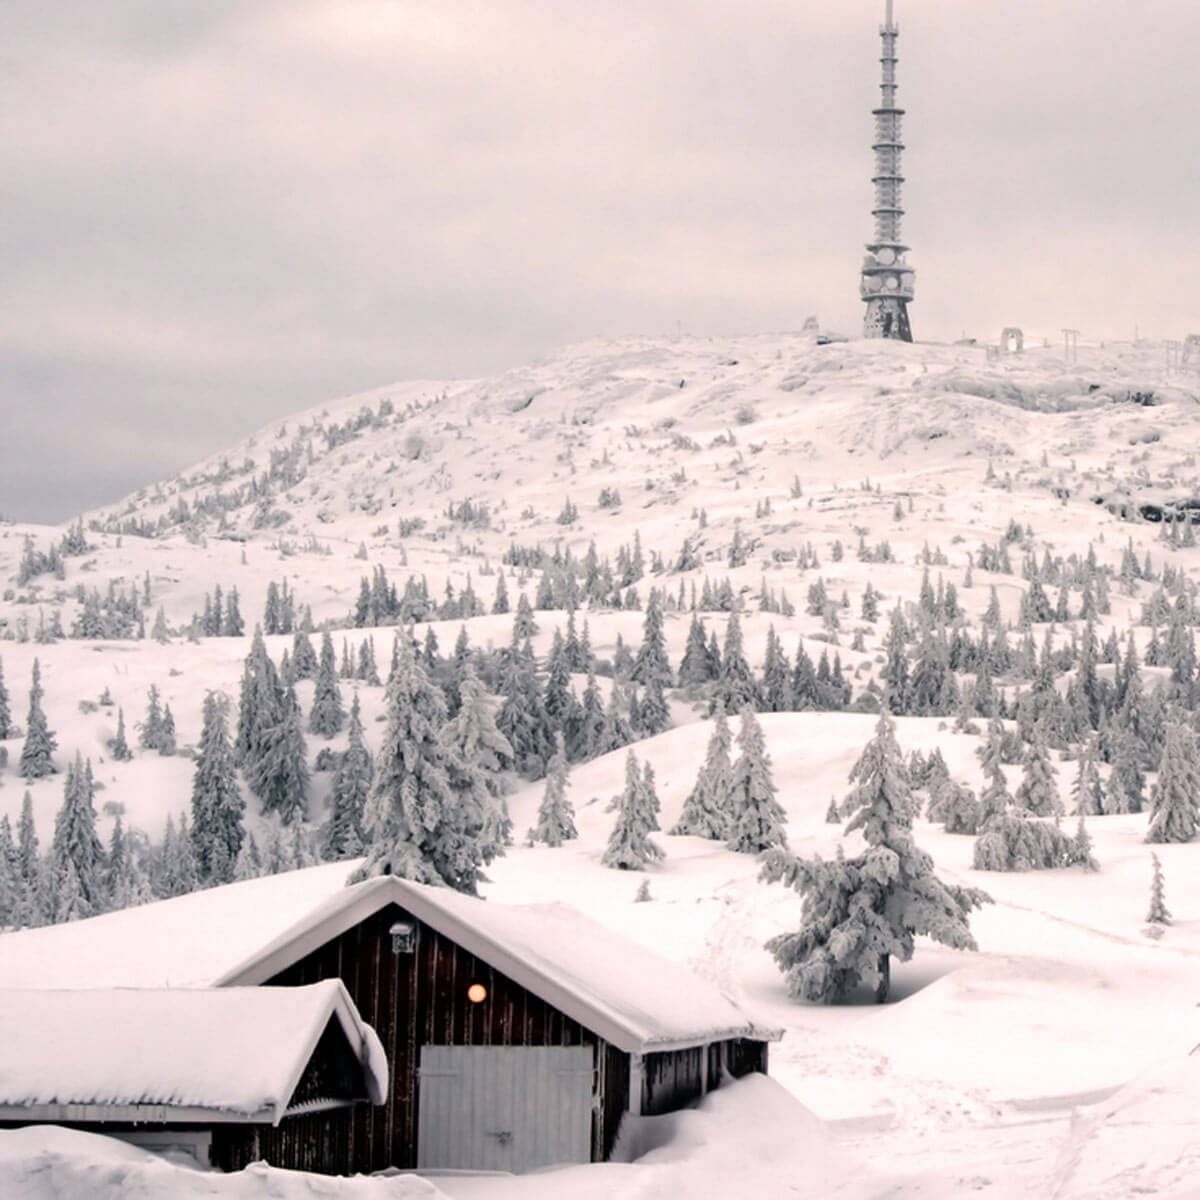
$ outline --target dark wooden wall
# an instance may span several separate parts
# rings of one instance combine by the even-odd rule
[[[333,977],[342,979],[366,1022],[373,1026],[382,1040],[392,1075],[387,1104],[379,1106],[357,1105],[352,1114],[330,1113],[288,1119],[279,1129],[259,1131],[257,1154],[276,1165],[339,1173],[368,1172],[391,1166],[407,1170],[416,1167],[419,1049],[422,1044],[465,1045],[594,1046],[597,1075],[597,1105],[593,1131],[593,1159],[602,1159],[611,1151],[628,1096],[628,1058],[568,1017],[399,908],[390,905],[266,982],[272,986],[298,986]],[[398,920],[412,920],[417,928],[415,953],[394,955],[388,930]],[[296,1160],[314,1141],[327,1162],[318,1166]],[[487,1000],[477,1005],[467,999],[467,988],[478,981],[487,989]],[[240,1153],[248,1163],[254,1156],[248,1143]],[[242,1165],[234,1156],[220,1164],[232,1168]]]
[[[765,1042],[736,1039],[677,1051],[648,1053],[643,1060],[642,1113],[646,1115],[659,1115],[683,1108],[720,1086],[725,1072],[736,1078],[755,1072],[766,1074],[767,1068],[767,1046]]]

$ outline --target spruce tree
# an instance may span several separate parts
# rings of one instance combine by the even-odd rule
[[[785,831],[786,815],[776,799],[776,789],[761,727],[752,709],[746,706],[740,713],[740,726],[736,741],[740,752],[730,771],[730,829],[727,844],[730,849],[742,853],[758,854],[772,847],[784,847],[786,843]]]
[[[103,911],[105,899],[103,883],[104,851],[96,832],[96,816],[94,806],[95,785],[90,761],[85,764],[78,753],[68,769],[64,784],[64,801],[57,815],[50,857],[50,886],[53,899],[53,919],[59,922],[91,916]]]
[[[1089,744],[1079,754],[1077,773],[1072,785],[1073,814],[1084,816],[1100,815],[1104,811],[1105,793],[1094,755],[1093,747]]]
[[[518,771],[532,778],[540,778],[553,751],[553,728],[545,707],[543,691],[535,673],[532,651],[524,647],[510,649],[511,658],[503,691],[504,698],[496,719],[497,726],[511,745]]]
[[[365,744],[358,692],[355,692],[351,705],[347,749],[341,757],[334,779],[330,800],[330,813],[322,834],[322,855],[328,862],[356,857],[362,853],[365,843],[363,823],[365,805],[373,777],[373,761]]]
[[[1080,811],[1075,836],[1072,840],[1070,857],[1073,864],[1081,866],[1087,871],[1094,872],[1099,870],[1099,865],[1092,853],[1092,841],[1086,827],[1085,815]]]
[[[11,704],[9,694],[5,684],[3,670],[3,663],[0,659],[0,742],[14,736],[14,729],[11,712]]]
[[[474,894],[481,875],[482,852],[478,843],[479,829],[472,827],[450,784],[446,751],[438,736],[446,716],[445,699],[416,657],[407,631],[397,639],[396,663],[386,691],[387,723],[364,816],[367,839],[367,859],[355,878],[389,873],[420,882],[447,885]]]
[[[1061,816],[1065,811],[1059,794],[1057,780],[1045,739],[1040,730],[1035,728],[1031,733],[1022,761],[1024,775],[1015,797],[1017,804],[1034,816],[1043,817]]]
[[[1165,887],[1161,863],[1157,854],[1152,854],[1153,873],[1150,904],[1146,920],[1152,925],[1167,925],[1172,923],[1172,917],[1165,903]]]
[[[744,652],[740,619],[736,611],[730,613],[721,660],[721,664],[715,687],[712,705],[715,712],[715,706],[719,701],[728,712],[739,712],[746,706],[757,707],[758,690]]]
[[[160,694],[157,686],[152,684],[148,693],[147,712],[140,728],[139,737],[141,748],[158,751],[163,739],[163,717]]]
[[[469,662],[465,667],[460,688],[460,706],[457,715],[443,726],[439,739],[446,750],[449,779],[470,829],[478,828],[477,838],[483,861],[488,864],[512,842],[512,825],[504,798],[505,773],[512,768],[514,760],[512,747],[497,726],[483,687]]]
[[[275,724],[261,731],[259,744],[254,757],[243,765],[247,782],[260,801],[263,814],[276,812],[285,824],[306,819],[309,783],[306,746],[301,726],[301,712],[294,688],[290,685],[283,695],[280,717]]]
[[[136,851],[130,836],[125,830],[119,814],[110,837],[105,876],[106,907],[110,910],[121,910],[153,899],[150,887],[136,855]]]
[[[618,816],[602,858],[603,865],[620,870],[639,870],[663,857],[663,852],[648,836],[658,825],[652,797],[647,794],[644,777],[634,752],[630,749],[626,761],[625,785],[622,795],[617,798]]]
[[[108,744],[109,751],[114,761],[123,762],[131,760],[133,756],[127,740],[123,709],[119,708],[117,729],[115,734]]]
[[[228,704],[224,696],[210,691],[204,700],[202,731],[193,779],[191,802],[191,835],[198,879],[203,885],[224,883],[232,880],[234,867],[244,835],[243,822],[244,804],[237,778],[237,770],[228,730]]]
[[[914,845],[911,828],[913,804],[892,722],[885,715],[849,776],[856,787],[842,804],[842,815],[850,819],[846,833],[861,832],[867,849],[851,860],[840,854],[834,862],[798,859],[780,847],[768,852],[762,874],[765,881],[785,883],[803,896],[803,925],[799,931],[774,936],[766,945],[785,975],[789,992],[799,999],[826,1003],[844,1000],[861,984],[874,986],[879,1003],[888,999],[891,956],[907,962],[913,954],[916,936],[926,935],[954,948],[975,949],[967,914],[989,899],[981,891],[942,883],[934,874],[932,858]]]
[[[317,658],[308,635],[304,630],[300,629],[294,632],[291,657],[293,674],[296,679],[309,679],[315,677],[317,669]]]
[[[653,589],[650,595],[644,619],[642,642],[634,661],[631,678],[645,687],[655,681],[661,688],[670,687],[673,682],[673,676],[666,652],[662,613],[657,590]]]
[[[345,717],[338,677],[335,651],[330,634],[326,631],[322,638],[319,663],[316,668],[314,695],[309,724],[309,731],[323,738],[332,738],[343,728]]]
[[[669,833],[678,836],[696,836],[725,842],[731,835],[732,827],[731,819],[733,794],[732,764],[730,756],[732,737],[723,707],[718,706],[713,719],[713,729],[709,739],[705,759],[692,790],[686,799],[678,821]]]
[[[705,628],[697,614],[693,613],[685,647],[685,651],[678,670],[678,682],[682,688],[693,690],[703,686],[712,678],[708,653]]]
[[[31,794],[27,789],[24,793],[20,817],[18,821],[16,845],[20,875],[23,885],[18,896],[18,905],[15,923],[21,928],[43,924],[47,917],[44,903],[46,899],[40,850],[33,815]]]
[[[578,836],[574,821],[574,809],[566,795],[568,776],[567,760],[562,735],[558,734],[556,745],[556,751],[550,763],[542,800],[537,815],[537,825],[531,832],[531,839],[555,848]]]
[[[18,768],[20,775],[27,780],[41,778],[57,772],[52,756],[57,744],[54,734],[50,731],[42,706],[43,693],[41,684],[40,663],[35,657],[32,669],[32,678],[25,738]]]
[[[1195,838],[1200,817],[1200,768],[1194,736],[1182,723],[1175,721],[1168,725],[1157,779],[1151,791],[1150,821],[1146,841],[1151,843],[1188,842]]]
[[[176,752],[176,730],[174,718],[169,704],[165,704],[163,711],[160,734],[157,749],[159,756],[173,756]]]

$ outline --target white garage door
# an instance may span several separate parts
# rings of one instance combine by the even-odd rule
[[[587,1163],[590,1159],[593,1086],[592,1049],[588,1047],[491,1047],[422,1046],[419,1072],[418,1169],[449,1168],[520,1172],[559,1163]]]

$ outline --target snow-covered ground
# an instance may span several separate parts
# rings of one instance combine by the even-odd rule
[[[0,524],[0,630],[60,607],[69,627],[76,586],[143,585],[179,631],[215,585],[238,588],[248,628],[259,618],[269,582],[285,579],[318,623],[346,617],[363,576],[380,564],[394,581],[424,573],[434,600],[469,580],[490,608],[497,566],[511,542],[613,556],[638,533],[645,554],[663,555],[665,589],[729,576],[744,593],[747,655],[757,668],[772,624],[791,656],[800,638],[816,658],[830,634],[803,603],[813,581],[850,598],[836,650],[856,684],[876,673],[887,624],[857,618],[866,583],[882,591],[881,611],[917,596],[925,547],[946,557],[929,572],[955,584],[967,613],[979,617],[994,586],[1006,617],[1015,618],[1023,580],[977,570],[966,588],[967,555],[999,540],[1012,520],[1032,526],[1038,554],[1095,554],[1115,565],[1125,545],[1196,574],[1200,550],[1164,547],[1158,526],[1112,510],[1199,496],[1200,378],[1162,375],[1162,345],[1085,347],[1070,367],[1049,349],[988,363],[983,348],[857,343],[820,347],[797,335],[585,345],[491,381],[389,387],[284,421],[181,477],[105,510],[112,532],[89,532],[92,552],[66,561],[66,578],[14,583],[25,535],[43,549],[63,531]],[[973,917],[978,954],[921,945],[912,963],[895,968],[893,1004],[816,1008],[791,1002],[762,942],[799,921],[798,897],[757,881],[757,863],[705,841],[656,835],[666,860],[637,877],[599,865],[625,758],[617,753],[574,768],[569,784],[581,837],[561,849],[517,847],[490,868],[486,895],[502,902],[561,900],[658,952],[686,963],[788,1033],[772,1051],[771,1076],[798,1104],[759,1084],[679,1119],[645,1160],[509,1181],[459,1176],[435,1181],[445,1195],[466,1200],[553,1196],[1042,1196],[1098,1200],[1140,1194],[1187,1197],[1187,1127],[1174,1115],[1194,1108],[1200,1026],[1200,847],[1160,846],[1174,924],[1156,941],[1142,930],[1151,881],[1144,815],[1090,820],[1100,871],[996,875],[971,870],[971,841],[918,821],[917,837],[945,878],[985,888],[996,901]],[[39,658],[60,763],[79,750],[96,764],[104,837],[116,811],[153,837],[189,804],[191,761],[139,752],[129,764],[110,761],[106,748],[122,706],[132,738],[152,682],[174,709],[182,748],[195,744],[206,689],[235,694],[248,639],[175,636],[168,642],[0,641],[0,662],[22,724],[32,659]],[[802,713],[762,716],[793,850],[833,854],[842,834],[823,818],[874,723],[868,715]],[[0,1194],[39,1198],[69,1171],[127,1181],[93,1195],[154,1195],[156,1164],[72,1134],[0,1134]],[[668,829],[691,786],[710,731],[700,711],[676,699],[673,728],[636,748],[655,768]],[[116,533],[121,520],[156,521],[186,499],[190,508],[270,467],[273,450],[284,476],[268,497],[147,537]],[[954,777],[978,788],[977,739],[936,720],[899,720],[903,750],[940,748]],[[641,639],[641,612],[583,612],[599,658]],[[236,1182],[179,1182],[177,1195],[286,1195],[261,1175]],[[1099,636],[1132,625],[1147,594],[1115,591]],[[295,1195],[436,1195],[418,1184],[380,1181]],[[62,798],[59,776],[30,788],[43,840]],[[511,616],[466,620],[472,645],[507,644]],[[518,834],[531,823],[543,790],[535,783],[508,797]],[[0,773],[0,813],[16,819],[24,788],[11,769]],[[763,582],[795,604],[796,616],[758,613],[755,598]],[[378,740],[382,689],[360,685],[368,741]],[[372,635],[384,670],[392,631],[335,630],[335,647]],[[705,566],[682,576],[669,571],[685,539],[692,537]],[[543,655],[566,614],[539,611],[535,650]],[[490,521],[467,527],[446,513],[465,500],[488,506]],[[689,615],[666,614],[671,659],[682,655]],[[859,540],[890,543],[895,562],[859,562]],[[735,528],[754,545],[745,566],[727,566]],[[366,406],[381,417],[348,435],[330,433]],[[330,776],[315,775],[311,817],[319,821]],[[432,623],[444,654],[464,622]],[[511,598],[537,584],[504,567]],[[811,543],[821,566],[799,570],[794,554]],[[556,521],[568,496],[579,506],[574,523]],[[36,1179],[11,1164],[52,1161]],[[620,491],[618,507],[600,507],[604,487]],[[861,627],[866,650],[850,650],[850,634]],[[633,903],[643,876],[653,900]],[[291,638],[267,639],[276,658]],[[93,707],[106,688],[115,706]]]

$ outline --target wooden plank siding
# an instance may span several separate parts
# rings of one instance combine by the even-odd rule
[[[736,1078],[756,1072],[765,1074],[767,1069],[767,1043],[742,1039],[735,1039],[703,1046],[665,1052],[650,1052],[643,1058],[642,1113],[646,1115],[660,1115],[686,1107],[718,1087],[726,1073]]]
[[[370,1172],[391,1166],[410,1170],[416,1167],[419,1086],[418,1065],[420,1045],[592,1046],[597,1087],[592,1134],[593,1160],[603,1160],[611,1151],[628,1099],[629,1057],[394,904],[373,915],[267,981],[268,986],[299,986],[334,977],[341,978],[365,1021],[374,1027],[384,1045],[391,1073],[388,1101],[382,1106],[359,1105],[350,1113],[333,1112],[287,1119],[278,1129],[258,1130],[257,1145],[247,1133],[221,1139],[222,1167],[234,1170],[259,1156],[274,1164],[337,1173]],[[416,925],[415,952],[393,955],[389,928],[400,919]],[[467,988],[477,982],[487,988],[487,999],[475,1005],[467,997]],[[307,1165],[324,1154],[329,1159],[317,1167]]]

